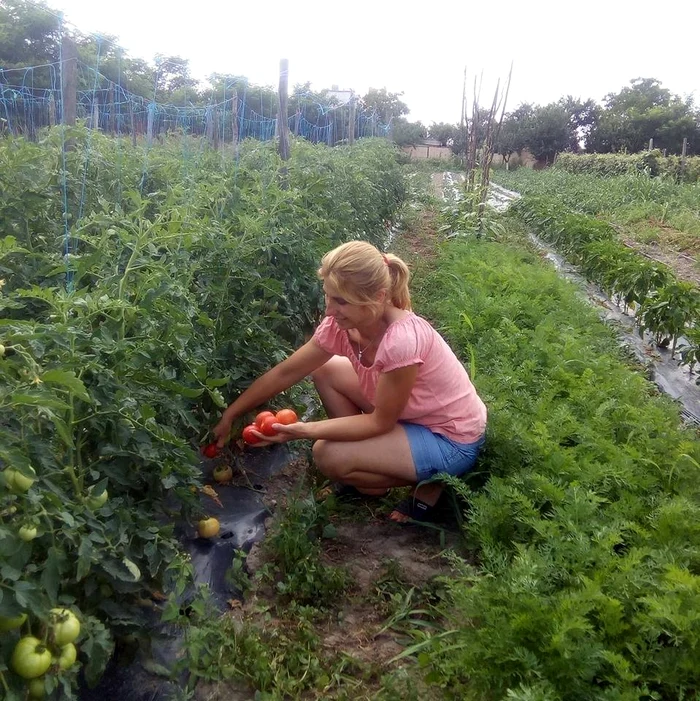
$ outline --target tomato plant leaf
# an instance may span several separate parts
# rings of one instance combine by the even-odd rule
[[[54,546],[49,548],[41,577],[41,583],[51,602],[55,603],[57,599],[60,580],[61,568],[62,561],[65,560],[65,556]]]
[[[41,376],[41,380],[46,383],[60,385],[67,388],[78,398],[86,402],[92,402],[91,398],[86,389],[82,381],[76,376],[74,372],[55,369],[44,371]]]
[[[87,538],[82,538],[78,550],[78,560],[76,570],[76,580],[79,581],[83,579],[90,572],[93,552],[92,542]]]

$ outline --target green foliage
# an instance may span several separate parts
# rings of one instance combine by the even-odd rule
[[[700,194],[700,183],[676,183],[670,178],[651,177],[644,172],[604,177],[588,173],[571,173],[558,167],[537,171],[525,167],[514,172],[496,171],[493,177],[502,185],[523,195],[543,196],[575,212],[597,216],[617,225],[632,226],[640,222],[652,222],[693,235],[689,239],[700,233],[700,216],[697,205]]]
[[[604,177],[619,175],[633,175],[639,173],[646,173],[652,176],[667,176],[677,182],[696,183],[700,178],[700,157],[696,156],[688,157],[683,161],[679,156],[664,156],[659,149],[632,154],[623,153],[587,154],[578,154],[564,153],[559,155],[555,163],[555,167],[571,173],[579,173],[595,175]]]
[[[0,247],[0,344],[0,468],[12,468],[33,481],[28,491],[0,491],[0,575],[0,617],[28,611],[33,631],[54,605],[72,603],[83,613],[122,631],[142,623],[140,600],[155,587],[180,596],[189,573],[174,536],[172,520],[190,517],[199,506],[189,488],[199,482],[197,447],[229,399],[301,343],[322,312],[322,301],[315,271],[322,253],[345,240],[362,237],[380,246],[407,190],[395,150],[383,140],[334,149],[295,142],[285,190],[279,184],[280,161],[271,145],[243,144],[238,162],[182,138],[147,152],[78,128],[69,133],[76,147],[67,156],[65,179],[68,216],[63,219],[61,133],[55,129],[36,145],[17,138],[0,140],[0,231],[3,235]],[[108,632],[93,639],[88,631],[92,679],[99,675],[112,645]],[[38,537],[27,543],[18,538],[18,528],[27,523],[37,526]],[[93,497],[108,489],[105,505],[93,508]],[[91,144],[90,162],[84,160],[87,139]],[[70,225],[67,256],[64,223]],[[190,147],[191,161],[181,156]]]
[[[316,503],[312,496],[304,498],[297,494],[288,504],[280,519],[276,522],[264,543],[264,550],[270,561],[263,572],[263,578],[274,582],[277,591],[283,599],[302,605],[309,605],[319,609],[329,608],[348,586],[347,572],[341,568],[322,564],[320,540],[324,537],[333,537],[335,530],[329,520],[326,503]]]
[[[700,131],[698,127],[697,112],[694,108],[692,98],[682,99],[661,86],[658,80],[638,78],[632,81],[618,93],[611,93],[605,97],[605,109],[600,111],[599,118],[591,130],[586,143],[587,150],[605,153],[621,151],[635,153],[647,148],[650,139],[654,139],[654,146],[680,155],[684,136],[688,141],[692,153],[700,146]]]
[[[700,450],[692,434],[679,428],[678,409],[667,399],[656,397],[652,387],[619,357],[613,333],[598,322],[595,311],[576,298],[576,291],[526,251],[468,239],[445,243],[435,273],[426,283],[431,299],[418,299],[467,362],[466,348],[473,348],[481,370],[475,380],[490,410],[488,438],[480,467],[491,475],[484,489],[472,495],[465,532],[477,551],[479,569],[462,562],[459,576],[447,581],[449,596],[442,608],[447,634],[422,638],[420,662],[449,699],[586,699],[695,698],[699,686],[698,635],[700,541],[697,533],[698,469]],[[456,321],[468,309],[469,325]]]

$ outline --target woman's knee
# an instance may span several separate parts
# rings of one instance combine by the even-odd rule
[[[346,358],[342,358],[337,356],[332,356],[328,361],[311,373],[311,377],[316,386],[320,383],[326,384],[330,384],[334,378],[338,376],[339,370],[348,362]]]
[[[333,479],[339,479],[344,473],[342,468],[343,462],[337,459],[337,449],[333,442],[325,440],[318,440],[314,443],[312,451],[314,462],[323,474]]]

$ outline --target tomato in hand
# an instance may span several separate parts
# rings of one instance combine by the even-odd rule
[[[254,424],[259,428],[261,428],[263,423],[266,418],[270,417],[274,417],[274,412],[266,410],[258,413],[255,419]]]
[[[298,418],[296,412],[291,409],[282,409],[277,413],[276,418],[276,422],[280,424],[287,425],[298,422]]]
[[[259,429],[255,424],[244,427],[242,434],[243,440],[250,445],[254,445],[260,442],[262,440],[253,432]]]
[[[32,636],[25,636],[19,640],[13,651],[11,659],[11,667],[17,674],[25,679],[33,679],[41,676],[50,668],[52,657],[50,650],[38,639]]]
[[[219,453],[219,449],[216,443],[211,443],[203,448],[202,451],[205,457],[211,459],[216,457]]]
[[[276,416],[272,415],[264,419],[260,428],[260,432],[266,436],[273,436],[277,434],[277,431],[273,427],[274,424],[279,423]]]

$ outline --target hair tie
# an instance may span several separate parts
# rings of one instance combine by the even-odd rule
[[[390,265],[388,257],[384,254],[383,253],[381,254],[385,265],[388,267]]]

